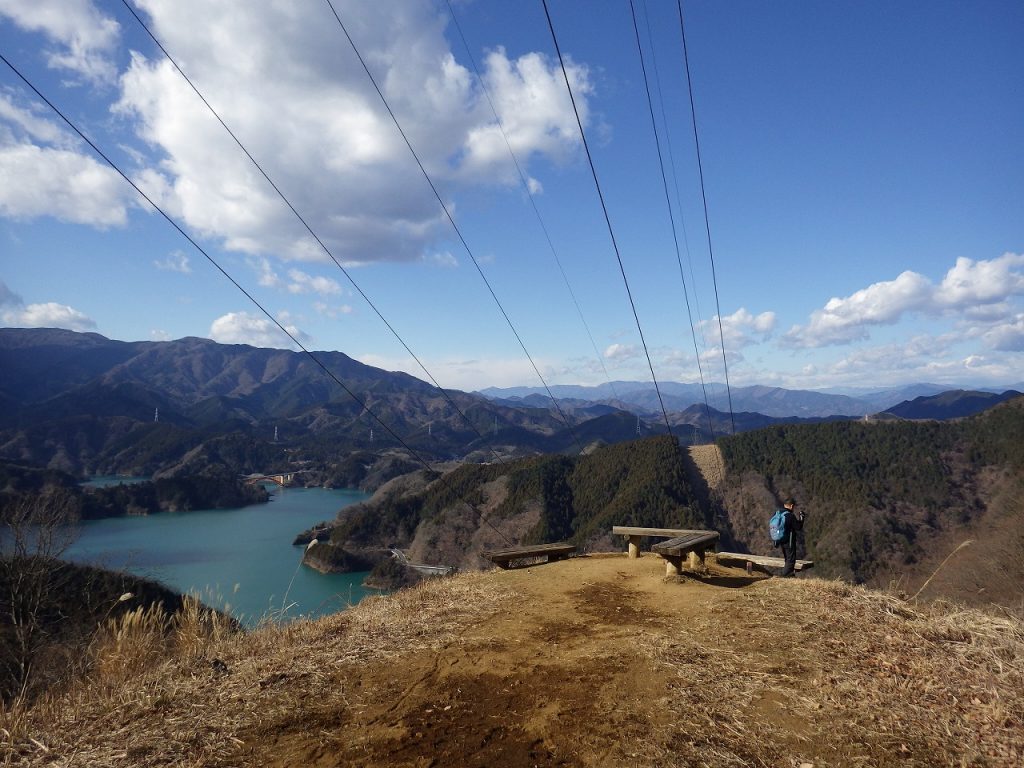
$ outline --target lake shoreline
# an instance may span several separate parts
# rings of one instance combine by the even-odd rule
[[[203,601],[234,616],[247,626],[255,626],[267,616],[278,617],[286,597],[285,619],[320,616],[344,609],[372,593],[361,584],[368,572],[326,575],[301,567],[304,549],[291,543],[295,531],[336,516],[341,509],[364,500],[369,494],[352,490],[285,488],[270,494],[269,501],[231,509],[207,509],[85,520],[78,525],[78,536],[63,557],[76,563],[88,563],[157,580],[180,594],[195,594]]]

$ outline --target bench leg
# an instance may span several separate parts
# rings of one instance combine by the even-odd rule
[[[640,543],[641,540],[639,536],[633,535],[628,536],[628,558],[635,559],[639,557]]]
[[[666,557],[666,577],[681,575],[682,571],[682,559],[678,557]]]
[[[688,561],[688,565],[691,570],[700,571],[704,570],[704,552],[702,551],[692,550],[694,551],[689,552]]]

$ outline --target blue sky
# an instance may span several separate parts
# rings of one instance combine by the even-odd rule
[[[691,2],[683,4],[730,382],[805,388],[882,387],[924,381],[964,387],[1021,383],[1024,370],[1024,5],[1018,2]],[[334,2],[519,335],[550,385],[650,377],[540,2],[454,2],[477,72],[443,1],[374,2]],[[278,4],[145,0],[132,6],[440,384],[456,389],[540,382],[426,183],[323,0]],[[370,364],[426,376],[250,163],[119,2],[0,0],[0,52],[80,126],[124,171],[309,348],[339,350]],[[33,95],[7,66],[0,66],[0,325],[66,327],[134,341],[203,336],[221,341],[287,347],[290,341]],[[722,352],[675,1],[635,0],[693,323],[688,316],[628,2],[548,0],[657,378],[671,381],[723,380]],[[494,102],[593,339],[591,344],[512,162],[485,95]]]

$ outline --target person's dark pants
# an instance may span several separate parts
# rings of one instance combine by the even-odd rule
[[[781,576],[786,577],[794,576],[797,556],[797,546],[795,541],[788,541],[781,544],[785,566],[784,570]]]

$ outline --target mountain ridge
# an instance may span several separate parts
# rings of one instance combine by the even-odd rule
[[[150,474],[184,469],[183,454],[198,467],[205,461],[231,461],[233,470],[264,471],[263,463],[323,462],[352,451],[405,449],[398,440],[429,461],[457,458],[478,461],[535,453],[577,453],[601,445],[669,431],[651,384],[618,381],[619,389],[555,385],[553,391],[561,395],[617,394],[604,402],[563,396],[556,409],[549,399],[523,387],[500,399],[436,387],[404,372],[386,371],[361,363],[342,352],[315,352],[317,359],[362,401],[358,403],[303,352],[220,343],[194,336],[167,342],[110,340],[98,334],[63,330],[0,328],[0,459],[30,462],[78,473]],[[853,418],[831,413],[852,401],[839,396],[759,386],[736,389],[732,414],[703,404],[702,387],[667,381],[664,386],[670,428],[689,442],[706,443],[721,435],[782,424]],[[724,400],[724,389],[713,383],[709,391]],[[763,411],[744,408],[759,403]]]

